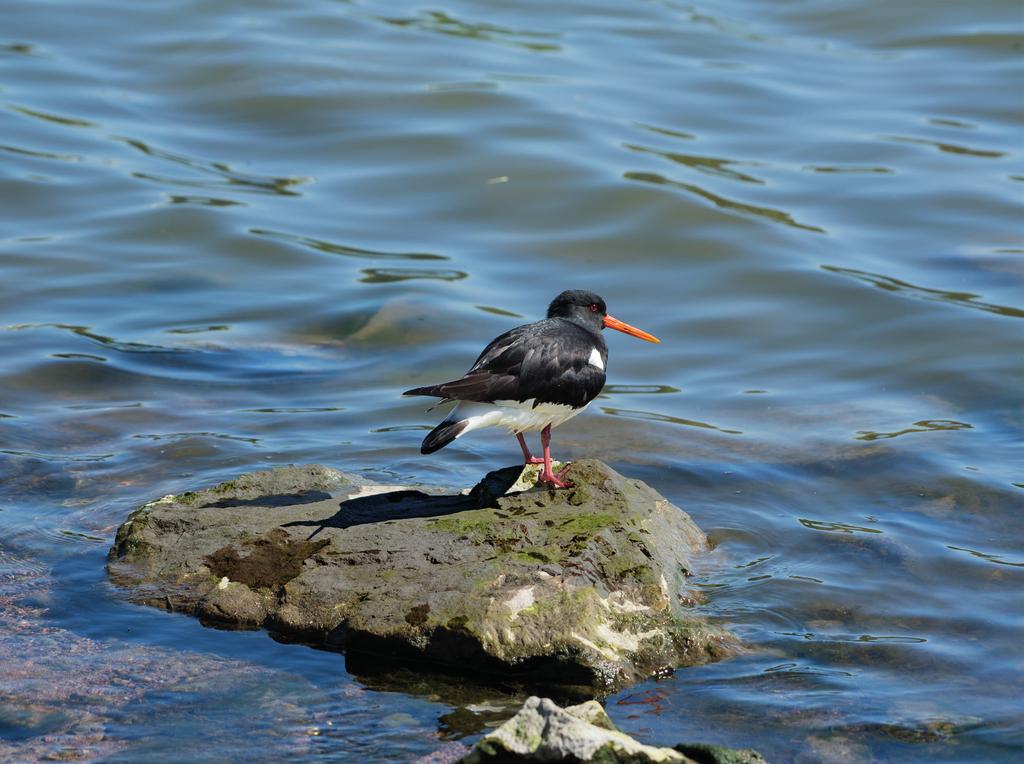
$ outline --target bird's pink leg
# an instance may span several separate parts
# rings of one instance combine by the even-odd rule
[[[568,467],[556,475],[552,472],[550,450],[551,428],[550,425],[541,430],[541,438],[544,454],[544,467],[542,472],[538,478],[539,481],[546,482],[557,488],[569,488],[575,485],[571,482],[562,480]]]
[[[516,434],[524,456],[524,463],[527,465],[543,463],[543,458],[533,456],[521,432]]]

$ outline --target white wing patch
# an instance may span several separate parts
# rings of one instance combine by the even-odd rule
[[[603,371],[605,367],[599,350],[595,346],[592,350],[588,360],[589,364]]]

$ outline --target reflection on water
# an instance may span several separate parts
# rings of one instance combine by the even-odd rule
[[[705,174],[756,184],[763,184],[764,181],[751,175],[732,169],[733,165],[744,164],[733,160],[663,151],[634,144],[626,143],[623,148],[639,153],[647,153],[657,155],[676,163]]]
[[[168,199],[171,204],[184,204],[217,207],[246,206],[244,202],[228,199],[196,195],[187,195],[169,194]]]
[[[132,436],[133,438],[160,441],[168,440],[173,441],[187,440],[194,438],[210,438],[237,441],[257,445],[260,443],[260,439],[229,434],[225,433],[209,432],[203,432],[185,432],[150,434],[136,434]]]
[[[939,150],[947,153],[964,155],[987,158],[997,158],[1007,156],[1005,152],[977,149],[959,145],[925,139],[900,136],[891,136],[886,139],[896,142],[920,144],[933,146]]]
[[[287,196],[299,195],[292,187],[309,182],[310,178],[294,177],[263,177],[252,174],[238,172],[224,162],[198,160],[152,146],[140,140],[121,136],[113,136],[114,140],[120,141],[151,157],[174,164],[184,166],[201,174],[215,176],[220,179],[216,181],[207,181],[195,179],[172,178],[139,172],[133,173],[134,177],[155,181],[162,184],[204,187],[229,187],[235,190],[253,191],[261,193],[270,193]]]
[[[23,43],[4,43],[0,45],[0,51],[7,53],[11,53],[25,55],[33,55],[35,52],[35,46]]]
[[[812,166],[814,165],[803,168],[808,171],[819,173],[844,174],[856,174],[860,173],[881,174],[892,174],[894,170],[884,167],[873,167],[867,166],[863,167],[853,166],[846,167],[828,166]]]
[[[1005,565],[1015,567],[1024,567],[1024,562],[1013,562],[1005,560],[1001,555],[996,555],[950,545],[946,548],[957,551],[965,552],[973,556],[986,561],[1000,565]]]
[[[8,108],[16,113],[33,118],[42,120],[64,126],[89,128],[98,127],[96,123],[86,120],[67,117],[45,112],[40,110],[17,105],[9,104]]]
[[[681,425],[689,427],[695,427],[713,430],[729,434],[744,434],[739,430],[722,428],[708,423],[660,413],[629,409],[601,406],[602,412],[611,416],[632,418],[649,421],[661,422]]]
[[[852,277],[883,290],[918,299],[941,301],[1016,318],[1024,318],[1024,309],[978,301],[980,295],[969,292],[951,291],[918,286],[895,278],[851,268],[826,265],[821,265],[822,269],[829,272]]]
[[[72,410],[100,410],[120,408],[142,408],[144,404],[140,402],[118,404],[109,402],[105,402],[97,404],[92,403],[86,404],[73,404],[64,406],[64,408]]]
[[[66,529],[60,529],[59,532],[62,537],[68,540],[76,542],[81,541],[92,543],[97,543],[106,544],[108,538],[104,537],[100,537]]]
[[[640,123],[634,123],[636,127],[649,131],[656,134],[686,140],[696,140],[697,136],[680,130],[673,129]]]
[[[681,392],[681,389],[668,385],[637,385],[615,384],[606,384],[602,392],[602,396],[629,394],[629,395],[658,394],[668,394]]]
[[[903,2],[733,3],[704,8],[673,0],[636,4],[409,3],[135,4],[96,0],[85,14],[55,14],[48,3],[8,2],[1,44],[0,307],[0,760],[168,761],[185,749],[217,759],[408,761],[473,737],[509,714],[519,699],[406,670],[382,679],[337,656],[123,604],[104,578],[105,551],[117,527],[139,503],[274,464],[323,463],[389,482],[464,487],[514,457],[501,433],[484,433],[426,460],[417,449],[430,418],[400,391],[462,370],[484,341],[542,313],[558,290],[587,286],[665,341],[656,349],[610,337],[614,362],[600,404],[558,430],[568,456],[602,458],[684,507],[707,532],[714,548],[692,578],[701,594],[689,604],[735,631],[751,648],[736,659],[643,683],[608,699],[614,721],[646,742],[671,745],[688,739],[759,748],[773,761],[1011,761],[1022,748],[1020,542],[1024,536],[1020,193],[1019,36],[1005,26],[1019,3],[947,4],[936,14]]]
[[[91,327],[53,323],[55,324],[44,323],[40,324],[18,324],[6,326],[0,326],[0,331],[21,331],[50,328],[60,329],[88,339],[94,342],[118,351],[128,353],[169,353],[188,352],[187,348],[179,348],[129,341],[123,341],[94,332]],[[101,357],[92,356],[100,360],[107,360]]]
[[[493,306],[477,305],[476,308],[482,311],[499,316],[508,317],[519,319],[523,318],[522,314],[517,313]]]
[[[0,449],[0,454],[4,454],[9,456],[24,457],[47,462],[69,462],[80,463],[99,462],[114,458],[117,455],[112,453],[102,454],[76,454],[78,455],[44,453],[25,450],[7,449]]]
[[[297,414],[312,413],[326,413],[346,410],[342,407],[267,407],[261,408],[239,409],[240,412],[245,413]]]
[[[366,249],[349,246],[305,236],[267,229],[253,228],[248,232],[254,235],[296,243],[320,252],[358,258],[379,259],[445,260],[450,259],[445,256],[427,253],[411,252],[389,252]]]
[[[523,48],[537,52],[555,52],[562,48],[556,43],[544,41],[560,38],[558,33],[511,29],[484,22],[467,22],[440,11],[423,11],[419,16],[407,18],[381,17],[382,22],[401,27],[410,27],[429,32],[484,41],[491,41]]]
[[[51,159],[69,162],[77,162],[82,161],[82,157],[74,154],[62,154],[51,152],[41,151],[6,145],[0,145],[0,151],[4,151],[29,157],[45,159]]]
[[[381,268],[363,270],[364,278],[360,280],[365,283],[389,283],[417,279],[433,279],[445,281],[455,281],[465,278],[469,275],[465,271],[451,270],[428,269]]]
[[[825,229],[815,226],[809,225],[796,221],[791,214],[781,210],[753,205],[730,199],[702,188],[693,184],[672,180],[662,175],[656,173],[631,171],[625,173],[623,177],[630,180],[677,188],[688,192],[711,202],[718,207],[727,210],[760,217],[795,228],[820,233],[825,233]]]
[[[891,432],[858,431],[857,439],[868,441],[893,438],[910,433],[934,431],[962,430],[973,429],[972,425],[952,420],[922,420],[914,423],[914,426]]]
[[[91,360],[99,362],[107,362],[108,359],[103,357],[85,353],[53,353],[49,357],[57,358],[72,359]]]
[[[409,431],[428,431],[433,429],[433,426],[429,425],[396,425],[394,426],[375,428],[370,431],[374,433],[400,432]]]
[[[220,324],[218,325],[212,325],[196,327],[187,327],[173,328],[165,329],[166,333],[177,334],[193,334],[217,331],[227,331],[231,328],[228,325]]]
[[[884,532],[877,528],[871,528],[844,523],[836,522],[831,522],[799,518],[800,524],[809,529],[844,533],[868,533],[879,534]]]

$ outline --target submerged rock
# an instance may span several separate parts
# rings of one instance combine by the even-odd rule
[[[706,550],[706,538],[689,516],[642,482],[624,477],[599,461],[581,459],[570,470],[577,487],[556,492],[536,484],[537,467],[509,468],[490,473],[473,490],[453,495],[436,490],[370,484],[326,467],[290,467],[249,474],[214,488],[167,497],[140,507],[120,528],[107,566],[115,583],[127,587],[133,600],[198,616],[206,622],[235,627],[265,627],[282,636],[348,652],[349,660],[360,655],[427,662],[464,674],[585,695],[606,692],[676,667],[714,661],[735,651],[735,639],[687,610],[685,584],[695,556]]]
[[[618,730],[599,703],[592,700],[579,705],[562,708],[548,698],[530,697],[515,716],[477,742],[473,749],[460,760],[461,764],[483,764],[487,762],[505,762],[528,761],[616,764],[676,763],[681,764],[764,764],[765,760],[755,751],[700,745],[669,748],[644,745]]]

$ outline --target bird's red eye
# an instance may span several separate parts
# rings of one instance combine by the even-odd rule
[[[597,303],[593,303],[589,305],[589,310],[593,313],[597,313],[599,309]]]

